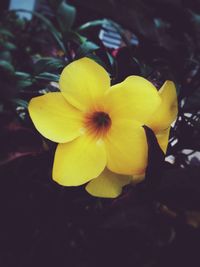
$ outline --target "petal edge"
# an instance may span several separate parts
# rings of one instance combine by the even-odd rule
[[[88,193],[96,197],[112,198],[116,198],[117,197],[121,194],[123,186],[128,185],[131,181],[131,177],[129,176],[120,175],[112,172],[107,169],[105,169],[98,177],[90,181],[85,188]]]
[[[55,155],[54,163],[53,168],[53,180],[60,184],[64,186],[76,186],[81,185],[95,178],[104,170],[106,163],[106,154],[105,150],[104,143],[99,141],[94,140],[85,135],[84,135],[68,143],[64,144],[58,144]]]
[[[36,128],[42,135],[51,140],[55,142],[62,143],[70,141],[78,137],[81,133],[80,131],[82,127],[82,117],[81,113],[67,102],[60,92],[56,92],[54,93],[48,93],[44,95],[32,98],[29,104],[28,108],[30,116]]]

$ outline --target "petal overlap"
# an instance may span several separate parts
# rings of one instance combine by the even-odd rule
[[[162,101],[161,101],[160,105],[154,114],[150,117],[148,122],[145,124],[156,132],[164,130],[170,127],[171,123],[176,119],[178,111],[177,95],[176,90],[175,84],[171,81],[166,81],[163,85],[158,92],[160,96]]]
[[[116,173],[129,175],[136,174],[143,172],[146,167],[147,161],[147,143],[145,133],[143,128],[140,123],[132,120],[118,120],[113,123],[112,127],[109,133],[105,139],[105,143],[107,154],[107,165],[108,169]]]
[[[86,189],[91,195],[100,197],[109,198],[114,198],[120,195],[122,191],[123,186],[124,186],[130,183],[132,179],[130,176],[120,175],[112,172],[107,169],[105,169],[98,177],[92,180],[87,184]]]
[[[170,127],[165,130],[161,131],[156,134],[156,137],[160,146],[164,153],[166,153],[168,144],[170,131]]]
[[[133,119],[139,121],[144,124],[148,121],[149,117],[153,114],[160,104],[161,103],[161,99],[155,87],[147,80],[141,77],[137,76],[130,76],[122,82],[113,86],[107,91],[106,95],[105,104],[106,109],[110,113],[112,117],[116,117],[122,119]]]

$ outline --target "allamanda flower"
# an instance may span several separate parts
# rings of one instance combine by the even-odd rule
[[[176,91],[174,83],[170,81],[166,81],[159,91],[147,80],[138,76],[130,76],[122,82],[113,86],[110,85],[110,79],[108,73],[99,65],[89,58],[83,58],[73,62],[64,68],[61,74],[59,84],[61,92],[48,93],[45,95],[33,98],[30,102],[29,107],[29,113],[38,131],[47,138],[55,142],[59,143],[56,150],[53,168],[53,179],[60,184],[66,186],[77,186],[87,183],[86,190],[93,195],[104,197],[116,197],[121,193],[122,187],[142,174],[144,174],[147,163],[148,148],[143,125],[146,125],[153,130],[163,151],[166,152],[168,141],[170,125],[175,119],[177,115],[177,100]]]

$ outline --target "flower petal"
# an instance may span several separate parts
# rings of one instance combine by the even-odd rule
[[[144,172],[147,162],[147,151],[148,151],[146,138],[144,130],[140,123],[129,120],[117,120],[112,126],[110,130],[105,139],[105,142],[107,154],[107,161],[108,159],[107,167],[112,171],[121,174],[125,174],[129,175],[138,174]]]
[[[163,131],[160,131],[156,136],[158,142],[160,146],[164,153],[166,153],[167,148],[168,144],[170,131],[170,126],[169,128]],[[136,184],[142,182],[145,178],[145,172],[143,171],[142,173],[135,175],[132,176],[132,184]]]
[[[120,195],[122,191],[122,187],[130,183],[131,181],[131,177],[129,176],[120,175],[112,172],[107,169],[105,169],[98,177],[92,180],[88,183],[86,187],[86,191],[92,195],[97,197],[114,198]]]
[[[145,179],[145,172],[143,172],[143,173],[135,175],[132,176],[132,184],[135,185],[141,182]]]
[[[177,95],[176,90],[175,84],[171,81],[166,81],[163,85],[159,91],[159,94],[162,100],[161,104],[160,105],[154,114],[150,117],[148,122],[145,124],[156,132],[169,128],[172,122],[176,119],[178,111]]]
[[[85,135],[79,137],[71,142],[64,144],[59,144],[56,151],[55,156],[53,170],[53,179],[60,184],[66,186],[75,186],[83,184],[96,177],[102,172],[105,167],[106,163],[106,156],[104,144],[102,141],[92,139]]]
[[[143,123],[144,124],[152,114],[153,114],[160,104],[161,100],[155,87],[147,80],[139,76],[130,76],[122,82],[111,87],[111,89],[107,91],[106,95],[105,104],[106,109],[112,117],[117,117],[123,119],[134,119]]]
[[[68,101],[74,106],[81,110],[85,110],[91,107],[95,106],[98,101],[103,95],[105,91],[109,88],[110,84],[110,79],[108,74],[103,67],[102,67],[94,61],[88,58],[83,58],[73,62],[64,68],[61,74],[59,82],[60,87],[61,91]]]
[[[45,95],[33,98],[30,102],[28,108],[31,118],[37,130],[44,136],[52,141],[61,143],[70,141],[74,139],[80,135],[80,130],[82,126],[82,117],[81,112],[69,104],[66,100],[61,93],[54,92],[56,93],[49,93]]]
[[[170,126],[168,129],[161,131],[156,134],[156,137],[160,146],[164,153],[166,153],[168,144],[170,131]]]

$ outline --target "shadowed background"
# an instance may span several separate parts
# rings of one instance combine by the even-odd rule
[[[0,230],[0,265],[5,267],[54,266],[86,267],[111,266],[138,267],[199,266],[200,262],[199,250],[200,244],[200,196],[199,159],[195,153],[200,151],[200,120],[199,116],[200,96],[200,2],[175,0],[134,1],[116,0],[86,1],[72,0],[68,4],[76,9],[76,16],[68,32],[63,38],[60,45],[55,37],[60,30],[56,10],[60,1],[35,1],[34,5],[30,5],[30,10],[38,12],[42,17],[29,12],[25,23],[13,13],[8,13],[9,1],[1,1],[0,28],[0,119],[1,126],[0,135],[0,205],[1,209]],[[142,183],[135,187],[126,187],[122,196],[115,200],[93,198],[87,194],[83,188],[64,188],[51,181],[51,168],[56,145],[41,137],[36,131],[27,113],[27,103],[32,97],[47,91],[57,91],[56,85],[49,82],[58,82],[60,70],[74,57],[78,58],[84,56],[90,56],[102,63],[111,74],[113,84],[121,81],[129,75],[133,74],[145,76],[158,87],[167,79],[175,80],[177,87],[180,107],[178,120],[171,132],[171,137],[167,155],[171,159],[164,163],[155,139],[148,131],[147,135],[150,147],[148,183]],[[118,47],[112,48],[106,47],[104,38],[99,35],[107,22],[102,19],[110,19],[117,23],[117,32],[123,42],[117,42]],[[83,23],[96,20],[87,27],[78,29]],[[46,22],[44,18],[51,22],[54,28]],[[131,43],[129,36],[134,36]],[[70,15],[74,12],[69,8]]]

